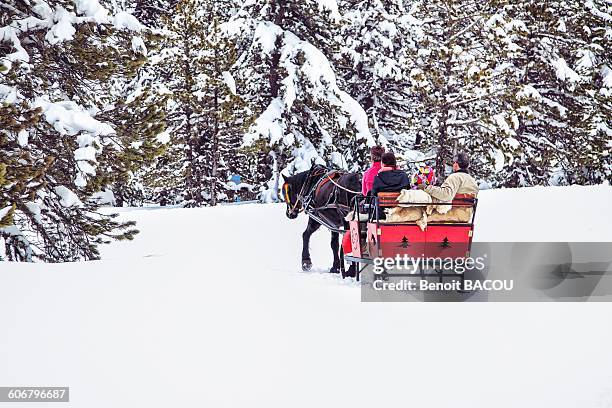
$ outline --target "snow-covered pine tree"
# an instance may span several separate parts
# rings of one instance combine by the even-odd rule
[[[0,163],[0,187],[3,191],[3,195],[0,199],[0,228],[5,228],[12,224],[13,220],[12,220],[14,211],[16,207],[14,204],[9,202],[8,197],[4,197],[6,195],[4,191],[8,189],[10,181],[6,179],[6,175],[7,165],[4,163]]]
[[[103,180],[110,176],[104,173],[104,161],[116,159],[114,138],[115,133],[111,126],[94,118],[113,97],[107,91],[119,76],[129,76],[141,64],[141,57],[132,51],[134,32],[142,28],[134,17],[124,12],[112,14],[96,0],[74,2],[64,1],[30,2],[14,2],[0,14],[0,62],[3,68],[0,77],[1,120],[9,125],[2,127],[0,139],[3,187],[0,201],[15,209],[9,221],[4,216],[0,236],[2,256],[10,260],[27,261],[39,259],[51,262],[98,258],[98,245],[112,238],[131,239],[136,232],[130,223],[119,223],[97,211],[96,199]]]
[[[513,150],[499,155],[504,167],[496,176],[499,182],[508,186],[521,186],[554,183],[591,183],[603,181],[610,162],[606,140],[611,135],[604,118],[610,116],[610,85],[605,85],[605,78],[610,59],[610,37],[606,38],[606,27],[612,19],[609,14],[601,12],[598,7],[605,6],[595,2],[579,3],[560,3],[553,7],[547,2],[514,2],[504,5],[503,13],[508,22],[518,29],[512,33],[511,40],[515,46],[510,61],[521,84],[521,89],[516,94],[515,103],[518,108],[519,124],[511,136]]]
[[[486,177],[495,172],[495,148],[508,129],[519,125],[515,107],[506,97],[517,91],[517,84],[512,71],[505,62],[511,49],[504,47],[507,35],[494,24],[496,19],[491,20],[498,10],[494,2],[483,2],[468,0],[452,1],[443,0],[439,1],[416,3],[411,9],[411,38],[417,46],[404,48],[403,60],[410,70],[411,89],[415,97],[410,100],[410,116],[415,135],[415,149],[435,153],[437,172],[443,174],[455,148],[469,150],[474,158],[473,170],[477,176]]]
[[[255,0],[242,3],[237,1],[241,6],[237,17],[270,22],[284,30],[290,32],[318,49],[330,60],[338,50],[339,45],[336,33],[340,27],[340,16],[337,0]]]
[[[200,51],[204,45],[207,22],[205,17],[199,12],[200,1],[183,1],[178,3],[172,13],[163,19],[166,36],[162,41],[161,48],[156,67],[160,80],[171,94],[168,110],[168,121],[170,140],[165,154],[158,158],[155,171],[149,177],[158,200],[163,204],[188,202],[190,206],[203,205],[204,195],[202,179],[202,163],[199,156],[201,144],[200,126],[206,121],[198,97],[202,85],[198,79],[202,70]]]
[[[158,159],[157,165],[147,179],[148,183],[157,193],[158,199],[170,203],[181,203],[187,206],[213,205],[227,197],[227,184],[231,170],[244,176],[247,161],[240,162],[239,151],[242,136],[249,121],[250,112],[245,102],[236,93],[236,82],[231,71],[237,55],[233,44],[221,30],[220,25],[229,4],[200,0],[181,1],[166,22],[167,35],[157,66],[163,82],[171,94],[168,115],[170,142],[166,153]]]
[[[210,23],[205,40],[205,46],[202,50],[203,75],[206,81],[202,96],[202,105],[209,120],[203,129],[204,135],[203,154],[211,166],[206,169],[204,181],[208,186],[208,195],[210,204],[215,205],[217,201],[227,199],[229,177],[234,173],[243,177],[249,177],[248,168],[248,161],[244,150],[240,149],[244,132],[252,121],[252,114],[246,103],[237,93],[236,82],[231,72],[237,59],[237,53],[234,45],[220,28],[222,14],[219,3],[215,3],[206,10],[208,14],[207,18]]]
[[[245,138],[245,143],[252,146],[262,140],[266,141],[262,146],[267,154],[258,164],[269,164],[272,176],[262,197],[266,200],[275,200],[280,182],[279,175],[283,169],[291,173],[308,169],[314,161],[343,168],[354,168],[366,161],[367,146],[374,143],[368,128],[367,117],[360,105],[349,95],[338,87],[333,67],[326,55],[310,41],[325,50],[332,49],[329,37],[321,34],[322,30],[330,24],[330,20],[339,18],[335,1],[307,1],[301,2],[282,0],[269,1],[257,0],[246,4],[223,28],[233,35],[240,48],[240,55],[236,73],[237,78],[245,84],[241,94],[259,116]]]
[[[166,147],[162,140],[165,136],[167,95],[157,93],[149,86],[138,81],[126,87],[120,87],[124,92],[128,89],[132,91],[117,96],[117,100],[112,109],[106,111],[98,117],[113,125],[116,133],[115,141],[119,146],[119,153],[113,152],[113,159],[103,160],[107,167],[103,171],[110,177],[99,180],[101,188],[110,188],[115,206],[141,206],[145,200],[145,188],[141,178],[144,170],[148,169],[154,162],[157,157],[164,153]],[[101,152],[102,157],[107,153]]]
[[[412,17],[403,0],[382,1],[378,0],[343,0],[339,5],[342,16],[342,21],[340,57],[334,61],[341,86],[358,101],[368,114],[369,125],[379,143],[385,144],[388,140],[392,149],[402,151],[415,142],[407,133],[410,128],[409,106],[410,92],[406,65],[401,64],[404,47],[415,46],[408,33],[412,28]]]
[[[163,25],[163,20],[171,15],[180,0],[133,0],[128,2],[129,8],[133,9],[133,15],[143,24],[152,29],[160,29]]]

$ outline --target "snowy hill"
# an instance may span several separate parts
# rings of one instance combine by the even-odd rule
[[[54,265],[0,263],[0,368],[0,385],[70,386],[72,407],[237,407],[241,406],[292,407],[371,406],[396,407],[601,407],[611,405],[612,328],[608,323],[612,307],[608,304],[418,304],[361,304],[358,283],[322,272],[331,264],[328,233],[318,232],[313,239],[314,272],[302,273],[299,269],[301,234],[306,219],[286,220],[283,205],[245,205],[198,209],[121,209],[123,220],[136,220],[141,231],[134,242],[117,243],[102,249],[103,261]],[[482,241],[612,241],[611,186],[578,187],[569,187],[482,191],[477,217],[476,239]]]

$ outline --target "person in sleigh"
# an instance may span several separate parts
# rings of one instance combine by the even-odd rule
[[[469,156],[464,152],[458,153],[453,162],[453,173],[447,177],[441,186],[436,186],[431,183],[426,183],[418,184],[417,188],[426,192],[432,197],[441,202],[449,202],[453,200],[457,194],[476,197],[479,191],[478,185],[475,179],[469,174],[470,160]]]

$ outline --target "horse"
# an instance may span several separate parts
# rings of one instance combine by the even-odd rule
[[[306,229],[303,233],[302,264],[303,271],[309,271],[312,267],[312,262],[310,257],[309,244],[311,235],[323,225],[331,230],[331,247],[334,258],[330,273],[342,273],[343,277],[355,275],[354,266],[345,272],[344,263],[340,258],[339,233],[340,227],[344,225],[344,219],[352,207],[355,197],[360,194],[361,184],[361,175],[357,173],[351,173],[339,171],[330,171],[321,165],[315,165],[309,170],[290,176],[284,176],[284,182],[282,189],[286,205],[286,216],[290,219],[296,219],[301,212],[305,212],[309,217]]]

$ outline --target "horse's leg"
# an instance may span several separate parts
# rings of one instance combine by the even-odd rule
[[[340,271],[340,262],[341,262],[339,254],[339,233],[337,232],[331,232],[331,247],[333,254],[334,260],[332,268],[330,269],[330,273],[339,273]]]
[[[308,271],[312,268],[312,264],[310,256],[309,247],[310,237],[315,231],[319,229],[320,224],[313,220],[314,219],[309,218],[307,227],[302,236],[303,238],[302,263],[302,267],[303,271]]]

